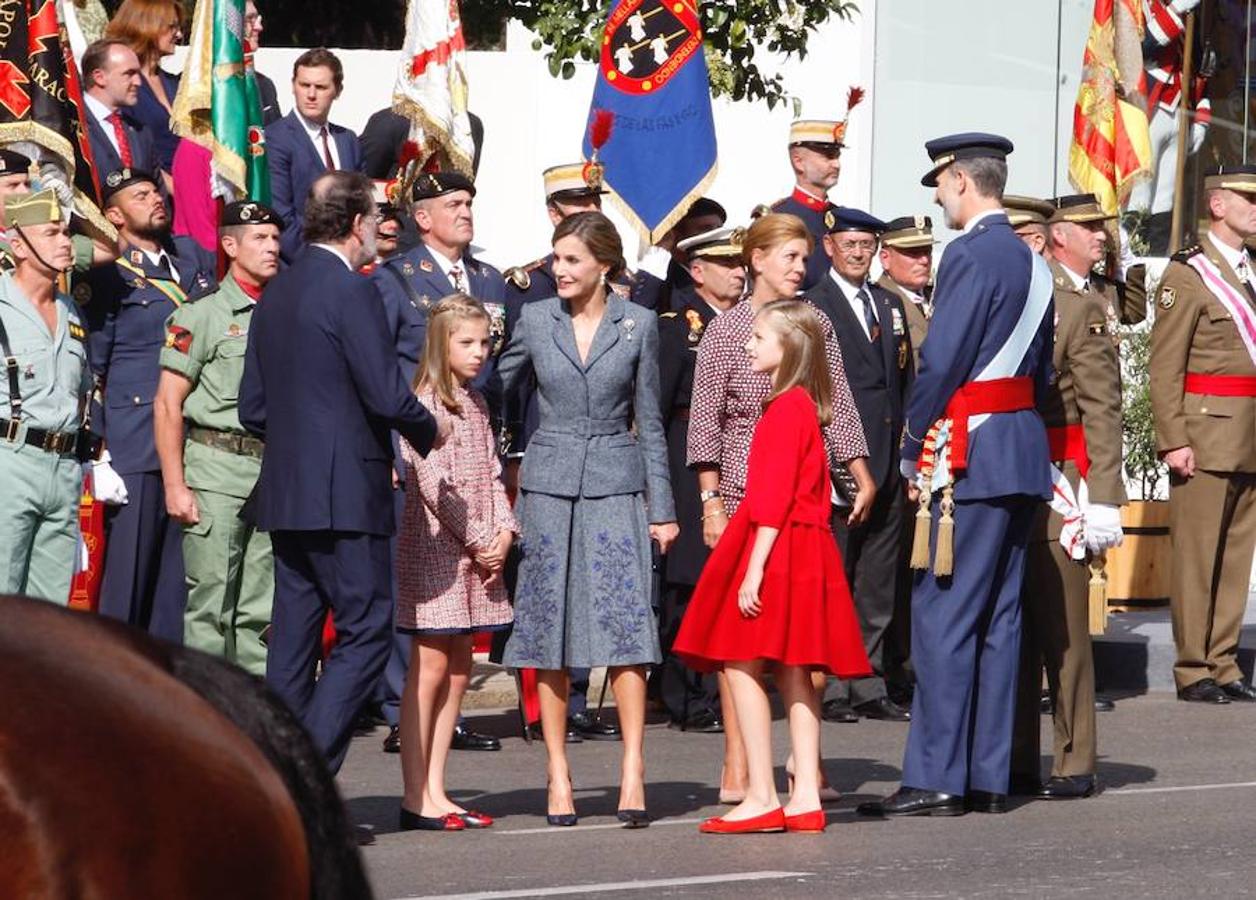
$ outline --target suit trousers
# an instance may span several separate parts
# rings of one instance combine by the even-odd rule
[[[275,560],[276,587],[266,671],[266,683],[283,699],[313,737],[334,773],[343,763],[359,708],[372,692],[384,670],[389,654],[393,605],[389,537],[355,532],[311,531],[274,531],[271,535]],[[338,639],[315,682],[324,618],[329,607],[334,619]]]
[[[871,676],[850,681],[832,681],[826,693],[826,699],[848,699],[855,706],[885,697],[887,692],[885,679],[886,645],[895,613],[899,579],[905,498],[901,480],[895,478],[878,492],[867,523],[853,529],[844,524],[849,508],[835,508],[832,520],[833,532],[839,548],[861,627],[863,641],[873,672]]]
[[[701,713],[720,713],[718,678],[714,673],[703,674],[692,671],[670,652],[694,589],[694,585],[668,584],[663,590],[659,613],[660,642],[664,656],[662,663],[651,675],[658,680],[659,696],[673,722],[684,723]]]
[[[974,789],[1003,794],[1007,792],[1021,627],[1020,597],[1030,525],[1039,499],[1025,495],[956,502],[954,516],[954,577],[939,578],[931,571],[916,574],[912,602],[912,651],[917,679],[902,775],[903,786],[960,795]],[[933,503],[934,528],[930,544],[935,544],[940,503]]]
[[[179,644],[183,642],[187,591],[182,550],[182,526],[167,515],[161,473],[154,471],[121,475],[128,495],[127,504],[109,508],[106,521],[106,544],[99,608],[102,614],[145,630],[153,636]]]
[[[1171,479],[1169,504],[1172,554],[1171,614],[1177,658],[1173,673],[1179,690],[1207,677],[1223,685],[1242,678],[1237,656],[1256,540],[1256,474],[1199,471],[1189,480]]]
[[[1041,679],[1044,663],[1054,707],[1053,720],[1054,727],[1052,777],[1091,775],[1095,772],[1097,750],[1093,651],[1089,631],[1088,606],[1089,571],[1086,562],[1072,560],[1057,540],[1033,542],[1028,546],[1022,602],[1022,637],[1011,767],[1012,774],[1036,781],[1040,776]]]

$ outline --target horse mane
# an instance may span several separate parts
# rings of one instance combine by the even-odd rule
[[[282,701],[260,679],[223,660],[189,648],[163,644],[159,647],[168,660],[168,671],[252,739],[283,780],[300,815],[305,832],[310,870],[311,900],[371,900],[373,895],[341,796],[321,754],[301,724]]]

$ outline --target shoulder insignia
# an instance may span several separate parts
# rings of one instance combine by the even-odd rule
[[[1174,287],[1163,286],[1159,292],[1159,304],[1161,308],[1167,310],[1173,307],[1176,299],[1176,291]]]
[[[825,226],[830,229],[833,228],[836,222],[835,216],[831,208],[825,212],[824,221]]]
[[[169,325],[165,342],[165,346],[173,349],[185,355],[189,353],[193,337],[192,332],[185,328],[175,325]]]
[[[667,319],[676,318],[678,315],[678,313],[674,311],[670,311],[660,314],[659,319]]]
[[[75,301],[81,305],[89,302],[92,297],[92,290],[91,285],[86,282],[80,282],[72,289],[72,295]]]
[[[1064,276],[1057,275],[1055,278],[1055,284],[1057,288],[1062,288],[1066,286],[1066,282]]]
[[[419,269],[426,273],[431,273],[434,269],[434,264],[428,260],[424,259],[419,261]]]
[[[415,275],[415,269],[412,263],[407,261],[402,264],[401,269],[402,273],[405,277],[409,277]]]
[[[1106,323],[1090,323],[1088,326],[1089,333],[1093,335],[1106,335],[1108,332],[1108,328]]]
[[[504,273],[505,278],[519,290],[524,291],[529,289],[531,282],[531,278],[527,270],[522,267],[512,267]]]
[[[138,250],[132,250],[129,255],[129,259],[132,264],[136,266],[143,266],[144,256],[142,252]]]
[[[1178,262],[1185,262],[1190,258],[1202,252],[1202,247],[1197,243],[1180,250],[1172,255],[1171,260]]]
[[[698,311],[693,309],[688,309],[685,314],[687,323],[690,331],[690,339],[696,341],[698,336],[703,330],[704,324]]]
[[[87,337],[87,332],[81,325],[75,322],[68,322],[68,333],[72,338],[81,342],[85,342]]]

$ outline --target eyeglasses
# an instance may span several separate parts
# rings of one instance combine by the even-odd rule
[[[876,241],[872,240],[860,240],[856,241],[844,240],[836,242],[836,246],[839,251],[846,254],[853,253],[858,250],[863,251],[873,251],[876,247]]]

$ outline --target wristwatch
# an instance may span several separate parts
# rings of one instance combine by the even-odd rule
[[[705,503],[710,500],[723,498],[720,490],[704,490],[699,493],[700,503]]]

